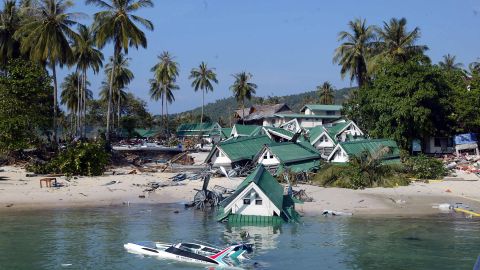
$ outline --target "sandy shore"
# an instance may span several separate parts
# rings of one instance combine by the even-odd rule
[[[153,181],[168,184],[173,183],[168,178],[175,174],[169,173],[153,173],[125,174],[134,168],[129,167],[114,169],[122,175],[111,175],[111,171],[104,176],[98,177],[81,177],[68,180],[63,176],[56,179],[65,186],[58,188],[40,188],[39,181],[42,177],[26,177],[27,172],[23,169],[18,167],[2,167],[0,174],[0,211],[14,211],[24,209],[66,208],[74,207],[101,206],[141,203],[171,203],[188,202],[192,200],[196,190],[201,188],[203,182],[199,180],[185,180],[178,186],[167,186],[150,193],[144,191],[146,184]],[[480,210],[480,182],[476,175],[458,172],[458,176],[452,181],[447,179],[430,183],[414,183],[406,187],[388,188],[373,188],[362,190],[354,190],[335,188],[327,188],[305,185],[299,185],[293,189],[304,189],[315,201],[296,206],[298,210],[306,216],[320,215],[325,209],[352,213],[356,215],[421,215],[438,213],[439,209],[433,208],[440,203],[464,203],[476,210]],[[243,179],[212,178],[209,187],[217,185],[229,188],[235,188]],[[116,184],[106,185],[114,180]]]

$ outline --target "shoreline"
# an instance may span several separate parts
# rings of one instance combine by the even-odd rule
[[[73,178],[68,181],[65,177],[57,177],[58,181],[65,186],[58,188],[40,188],[39,183],[42,176],[26,177],[26,172],[22,167],[3,167],[4,171],[0,173],[0,213],[5,212],[44,210],[53,209],[70,209],[104,207],[111,207],[129,204],[181,204],[192,201],[197,189],[201,189],[203,182],[199,180],[183,180],[179,185],[161,187],[152,193],[143,192],[148,182],[157,182],[168,185],[173,183],[167,178],[172,177],[175,173],[148,173],[128,174],[134,167],[115,168],[116,175],[111,174],[98,177],[83,177]],[[362,190],[356,190],[336,188],[327,188],[302,184],[294,187],[295,191],[304,189],[309,197],[313,197],[314,201],[296,205],[296,209],[304,216],[309,217],[321,216],[324,210],[330,210],[351,213],[355,216],[395,216],[412,217],[438,214],[442,212],[434,206],[445,202],[450,204],[461,203],[470,206],[472,210],[480,211],[480,182],[475,174],[459,175],[464,181],[437,181],[428,184],[419,182],[404,186],[392,188],[370,188]],[[244,179],[240,178],[229,179],[223,177],[210,179],[209,189],[217,185],[234,189]],[[113,181],[117,183],[107,185]],[[138,197],[143,194],[145,198]]]

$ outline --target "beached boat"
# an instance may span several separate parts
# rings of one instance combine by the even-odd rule
[[[244,244],[246,243],[235,244],[223,249],[221,249],[197,243],[181,243],[173,244],[157,242],[141,242],[137,243],[128,243],[123,246],[129,252],[136,254],[154,256],[165,259],[169,259],[179,261],[199,264],[214,265],[224,267],[233,267],[238,265],[239,260],[246,259],[243,255],[252,251],[252,244]]]

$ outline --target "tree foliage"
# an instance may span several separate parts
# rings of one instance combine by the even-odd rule
[[[52,94],[51,79],[44,68],[25,60],[18,59],[16,60],[10,60],[6,68],[4,76],[0,77],[0,152],[8,152],[23,149],[33,146],[38,140],[38,136],[41,130],[45,130],[50,122],[53,103]]]
[[[385,61],[379,66],[371,85],[356,91],[352,97],[345,105],[345,112],[349,118],[354,120],[366,130],[370,136],[380,138],[389,138],[395,140],[401,148],[407,150],[411,148],[412,139],[442,134],[447,134],[452,128],[450,115],[453,110],[451,99],[452,89],[439,68],[414,58],[404,62]]]

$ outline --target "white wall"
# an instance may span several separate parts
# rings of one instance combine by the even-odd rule
[[[338,148],[335,152],[331,160],[330,160],[331,162],[340,163],[344,163],[349,161],[348,156],[341,148]]]
[[[231,166],[232,161],[218,148],[217,149],[213,155],[212,159],[211,163],[212,161],[213,166],[217,167],[222,166],[227,166],[227,167]]]
[[[322,125],[323,123],[322,119],[313,119],[309,118],[311,119],[299,119],[299,123],[301,127],[306,128],[311,128],[315,127],[319,125]]]
[[[266,150],[264,152],[259,158],[257,162],[257,163],[262,164],[266,166],[275,166],[280,164],[280,162],[270,151]]]
[[[231,208],[233,214],[247,215],[268,216],[273,216],[276,211],[275,207],[265,194],[253,183],[252,183],[235,199]],[[262,205],[256,205],[256,199],[258,196],[262,201]],[[245,206],[244,202],[244,198],[250,198],[250,204]],[[280,212],[276,214],[280,216]]]
[[[305,115],[313,115],[314,113],[308,108],[306,108],[305,111]]]
[[[324,134],[315,142],[314,147],[317,149],[328,147],[335,147],[335,145],[333,141],[328,138],[329,137]]]

